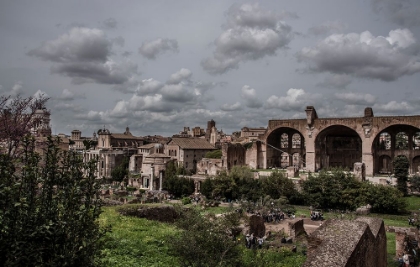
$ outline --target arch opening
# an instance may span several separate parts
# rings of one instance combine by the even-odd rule
[[[293,128],[285,127],[281,127],[271,132],[267,139],[266,156],[266,164],[267,168],[286,168],[292,166],[303,168],[304,166],[304,160],[303,162],[305,152],[304,139],[303,135],[297,130]]]
[[[353,169],[354,163],[362,161],[362,140],[356,131],[348,127],[340,125],[334,125],[325,129],[318,134],[315,141],[315,167],[316,171],[326,168],[333,167],[340,167],[351,170]]]
[[[403,125],[392,125],[382,130],[375,138],[372,144],[373,168],[374,173],[379,174],[388,174],[393,173],[392,161],[399,156],[405,156],[410,163],[409,172],[411,174],[419,171],[418,168],[420,165],[420,132],[418,128],[410,125]]]

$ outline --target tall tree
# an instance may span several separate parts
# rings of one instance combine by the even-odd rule
[[[398,156],[394,159],[393,164],[394,170],[394,174],[397,179],[397,187],[399,191],[400,191],[406,196],[408,192],[407,191],[408,172],[409,166],[409,162],[406,156]]]
[[[18,95],[17,97],[13,98],[10,96],[0,96],[0,141],[3,145],[2,153],[12,156],[19,152],[19,147],[23,138],[31,133],[31,129],[38,123],[35,116],[35,112],[41,109],[45,109],[45,105],[48,100],[48,98],[42,95],[38,97],[30,97],[24,98]]]
[[[97,220],[101,212],[101,201],[98,194],[99,185],[95,176],[95,162],[84,163],[81,157],[76,153],[59,151],[59,139],[49,138],[45,145],[44,151],[42,155],[35,152],[35,142],[33,138],[27,137],[20,141],[22,153],[18,156],[12,157],[6,154],[0,154],[0,266],[94,266],[100,252],[100,240],[106,230],[100,227]]]

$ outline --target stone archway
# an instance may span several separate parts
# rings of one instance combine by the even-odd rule
[[[303,135],[297,130],[293,128],[285,127],[281,127],[272,131],[268,136],[266,140],[267,144],[266,151],[266,163],[268,168],[273,167],[278,167],[285,168],[289,166],[294,166],[293,158],[301,160],[305,152],[305,143]],[[300,164],[301,167],[304,164]]]
[[[317,171],[321,169],[332,167],[340,167],[351,170],[353,169],[354,163],[362,161],[362,141],[358,133],[354,130],[346,126],[340,125],[332,125],[319,133],[316,138],[315,143],[315,170]]]
[[[420,164],[420,149],[418,148],[419,142],[418,137],[419,129],[411,125],[399,124],[392,125],[384,129],[376,135],[372,145],[373,165],[374,165],[373,169],[374,173],[386,173],[393,172],[392,162],[396,156],[405,156],[411,164],[409,172],[414,173],[418,171],[418,167]],[[384,169],[384,160],[392,163]]]

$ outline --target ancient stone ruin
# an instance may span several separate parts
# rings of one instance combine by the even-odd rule
[[[345,220],[331,219],[326,221],[315,231],[308,237],[308,246],[307,259],[303,266],[308,267],[342,266],[343,267],[378,267],[387,266],[387,260],[386,237],[384,224],[382,220],[377,218],[360,217],[355,220]]]

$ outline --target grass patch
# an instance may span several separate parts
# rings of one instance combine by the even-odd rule
[[[165,242],[166,238],[176,234],[178,230],[175,227],[168,224],[138,218],[122,216],[117,212],[115,207],[105,207],[100,219],[100,223],[104,225],[112,225],[112,231],[105,236],[105,246],[102,251],[103,255],[100,262],[100,266],[120,267],[131,266],[149,266],[153,267],[170,266],[176,266],[177,259],[169,254],[169,247]]]
[[[420,212],[419,210],[420,208],[420,196],[412,195],[413,196],[405,197],[405,198],[408,205],[407,208],[407,210],[412,211]]]
[[[395,258],[396,250],[395,233],[386,232],[387,242],[387,266],[390,267],[395,267],[399,266],[398,263]]]

